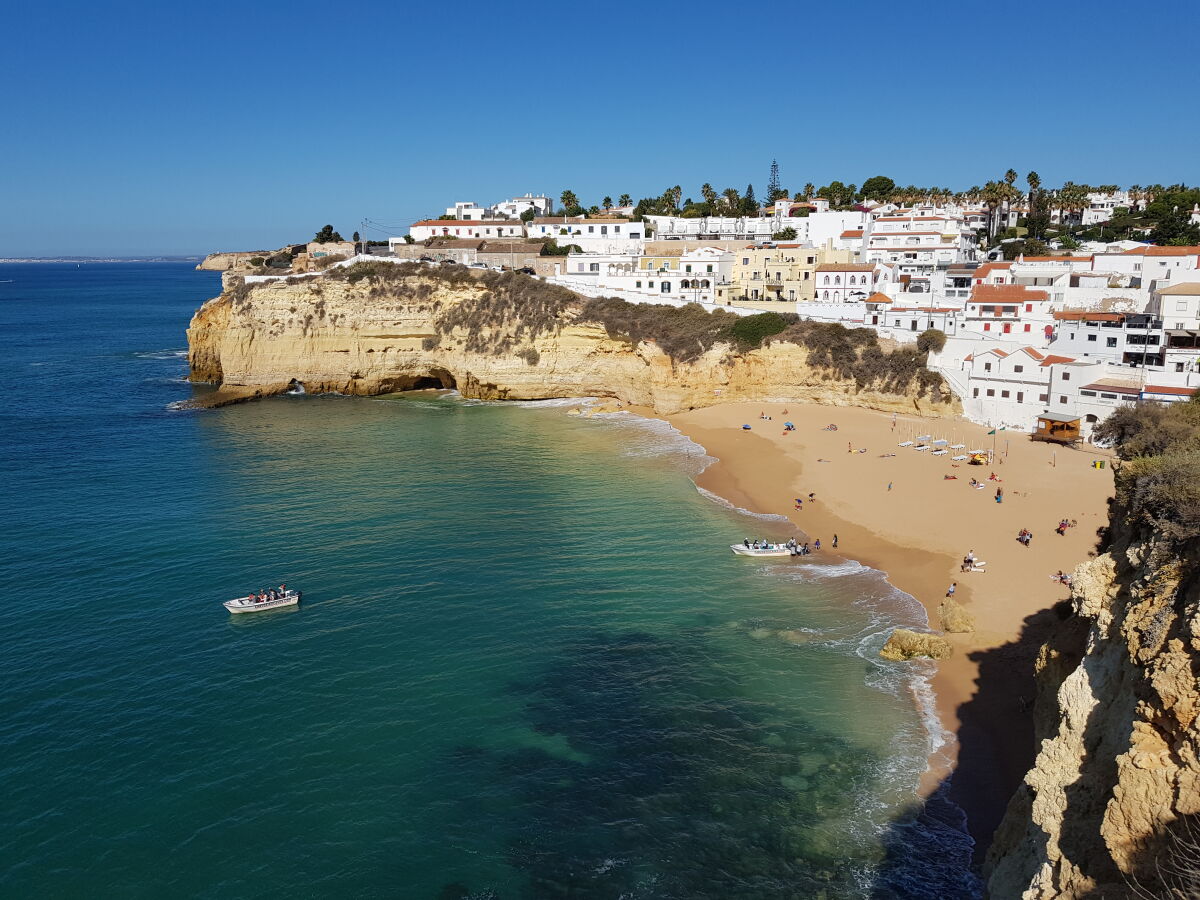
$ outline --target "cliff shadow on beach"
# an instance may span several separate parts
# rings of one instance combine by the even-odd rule
[[[958,707],[958,753],[956,766],[924,803],[915,803],[892,821],[884,838],[885,856],[870,895],[878,900],[932,900],[936,898],[969,898],[983,896],[983,884],[978,877],[984,858],[1009,805],[1036,758],[1035,709],[1038,687],[1034,672],[1044,645],[1055,647],[1052,662],[1068,671],[1078,664],[1083,643],[1068,603],[1063,602],[1025,617],[1018,638],[999,646],[969,654],[979,668],[973,696]],[[960,869],[970,867],[971,876],[947,880],[947,853],[957,856]]]

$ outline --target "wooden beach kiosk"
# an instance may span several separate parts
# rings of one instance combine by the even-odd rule
[[[1037,426],[1032,435],[1032,439],[1070,445],[1081,440],[1080,418],[1051,413],[1045,413],[1038,416]]]

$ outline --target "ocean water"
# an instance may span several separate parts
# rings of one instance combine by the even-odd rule
[[[925,624],[919,606],[855,562],[740,560],[726,546],[746,536],[787,534],[785,524],[732,511],[696,489],[690,478],[707,463],[701,450],[665,426],[624,416],[568,417],[562,404],[482,404],[435,392],[376,398],[288,397],[205,412],[172,408],[187,396],[184,328],[194,307],[219,290],[219,278],[178,264],[0,265],[0,475],[4,483],[0,597],[0,896],[108,897],[697,898],[972,897],[968,840],[948,806],[913,811],[916,781],[938,736],[931,728],[926,669],[876,660],[889,626]],[[305,592],[301,609],[231,618],[220,601],[285,580]]]

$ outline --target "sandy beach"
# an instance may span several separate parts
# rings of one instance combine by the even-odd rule
[[[670,416],[669,422],[719,460],[697,478],[699,485],[750,511],[785,515],[810,539],[821,538],[824,555],[838,554],[886,572],[891,583],[924,603],[932,630],[941,630],[938,609],[951,583],[957,583],[955,598],[975,617],[975,632],[949,635],[955,655],[939,663],[933,682],[942,723],[955,739],[933,759],[922,790],[928,795],[952,775],[948,796],[967,812],[970,830],[981,848],[987,845],[1011,795],[1035,757],[1030,709],[1034,695],[1033,660],[1046,632],[1057,619],[1050,609],[1070,591],[1052,577],[1061,570],[1068,572],[1094,552],[1113,487],[1109,453],[1089,446],[1073,449],[1031,441],[1027,434],[1004,431],[991,437],[986,428],[958,419],[920,418],[864,409],[780,403],[737,403]],[[940,456],[898,445],[923,434],[966,447]],[[971,449],[993,449],[997,452],[990,467],[951,459]],[[962,558],[970,551],[987,565],[984,572],[961,572]],[[1061,536],[1054,529],[1063,518],[1077,522]],[[1028,547],[1016,540],[1022,528],[1034,532]],[[984,483],[980,490],[970,486],[972,477]],[[805,498],[802,510],[795,508],[794,498]],[[795,424],[795,431],[784,431],[785,420]],[[829,547],[837,533],[839,549]]]

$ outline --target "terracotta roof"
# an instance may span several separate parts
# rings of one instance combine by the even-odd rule
[[[856,230],[846,230],[842,232],[841,237],[843,238],[858,237],[862,237],[864,233],[863,229],[858,229]]]
[[[827,263],[816,266],[816,271],[821,272],[827,271],[832,272],[869,272],[874,270],[874,264],[836,263]]]
[[[1046,356],[1031,347],[1024,347],[1018,352],[1023,352],[1032,357],[1038,360],[1043,360]]]
[[[998,285],[978,284],[972,287],[972,299],[978,302],[1019,302],[1041,300],[1049,300],[1049,295],[1047,291],[1031,289],[1022,285]]]
[[[1040,362],[1040,366],[1044,367],[1056,364],[1065,363],[1072,363],[1076,362],[1075,358],[1055,355],[1048,355]]]
[[[1181,396],[1190,396],[1196,393],[1198,389],[1190,387],[1170,386],[1155,386],[1147,385],[1144,392],[1150,393],[1167,394]]]
[[[978,356],[982,356],[990,354],[993,354],[1003,359],[1009,355],[1006,351],[997,348],[993,348],[977,354],[972,354],[965,358],[968,360],[972,360]]]
[[[1200,255],[1200,246],[1153,246],[1139,247],[1124,251],[1123,255],[1168,256],[1181,256]]]
[[[1097,390],[1117,393],[1136,394],[1140,393],[1141,388],[1138,384],[1129,382],[1103,379],[1099,381],[1081,386],[1081,390]]]
[[[993,271],[1000,270],[1006,270],[1012,267],[1012,262],[989,262],[982,265],[974,271],[974,277],[983,277],[989,274]]]
[[[873,292],[864,302],[870,303],[886,303],[890,304],[894,301],[885,294],[878,292]]]

